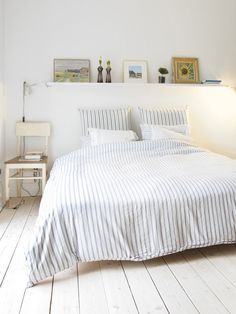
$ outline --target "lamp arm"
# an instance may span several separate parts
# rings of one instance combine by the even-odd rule
[[[39,85],[39,84],[43,82],[38,82],[31,84],[30,84],[25,81],[23,83],[23,100],[22,117],[22,122],[25,122],[25,108],[26,100],[26,96],[31,94],[32,92],[32,87],[35,86]]]

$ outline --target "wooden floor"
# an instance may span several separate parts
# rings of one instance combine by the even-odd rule
[[[32,288],[26,290],[26,273],[24,257],[24,252],[37,216],[40,198],[25,198],[25,202],[17,210],[11,209],[4,209],[0,214],[0,313],[43,314],[51,313],[55,314],[66,313],[97,314],[118,313],[122,314],[135,313],[172,313],[176,314],[205,313],[209,314],[222,313],[236,313],[236,245],[229,245],[193,250],[144,262],[99,262],[80,264],[43,282]]]

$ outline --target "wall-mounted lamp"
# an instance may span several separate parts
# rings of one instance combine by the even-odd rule
[[[39,83],[30,84],[25,81],[23,83],[23,101],[22,116],[22,122],[25,122],[25,108],[26,100],[26,96],[31,94],[32,92],[32,86],[34,86],[38,84]]]
[[[23,84],[23,100],[22,117],[22,122],[25,122],[25,110],[26,100],[26,96],[30,95],[31,93],[32,95],[32,87],[35,86],[36,86],[42,83],[43,82],[32,83],[34,84],[29,84],[28,82],[24,81]],[[44,82],[43,84],[45,84]]]

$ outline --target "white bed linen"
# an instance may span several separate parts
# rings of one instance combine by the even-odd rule
[[[146,124],[140,124],[140,127],[143,141],[144,140],[148,140],[152,139],[152,129],[155,128],[160,128],[160,127],[164,129],[179,133],[184,135],[188,135],[189,134],[188,125],[186,124],[172,125],[174,126],[164,125]]]
[[[89,133],[91,140],[91,145],[99,145],[109,143],[125,142],[136,141],[138,140],[138,137],[134,131],[130,130],[112,130],[102,129],[92,128],[88,128]]]
[[[162,139],[164,140],[108,144],[78,150],[58,159],[54,165],[42,199],[38,220],[26,256],[29,269],[29,286],[41,280],[73,265],[76,261],[115,260],[125,260],[140,261],[196,247],[200,247],[224,243],[236,242],[236,162],[226,157],[204,151],[181,141],[172,139]]]
[[[150,130],[151,132],[151,139],[154,140],[158,140],[162,139],[169,138],[177,139],[189,142],[191,141],[191,139],[190,137],[185,135],[178,132],[173,131],[166,128],[164,128],[160,126],[151,126]]]

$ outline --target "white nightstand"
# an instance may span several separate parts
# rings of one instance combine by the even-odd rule
[[[17,182],[17,196],[21,196],[21,183],[23,183],[23,180],[41,180],[42,194],[45,187],[46,181],[47,164],[48,158],[48,139],[50,135],[50,124],[46,122],[17,122],[16,125],[17,147],[17,157],[16,157],[5,162],[5,191],[6,207],[9,207],[10,191],[10,182],[14,180]],[[43,151],[45,156],[41,160],[37,161],[31,160],[27,161],[18,156],[23,156],[24,156],[25,144],[25,137],[44,137],[45,141],[45,146]],[[33,175],[34,171],[37,175],[35,176]]]

